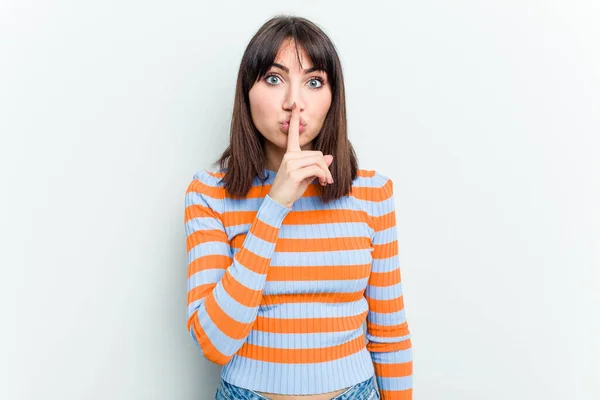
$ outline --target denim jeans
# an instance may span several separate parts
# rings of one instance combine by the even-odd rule
[[[375,377],[371,377],[365,381],[356,384],[350,387],[343,392],[331,399],[332,400],[371,400],[380,399],[380,395],[375,383]],[[252,390],[239,387],[231,384],[221,379],[216,392],[215,397],[216,400],[269,400],[269,398],[261,395]]]

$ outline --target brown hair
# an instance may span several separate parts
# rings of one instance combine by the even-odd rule
[[[252,121],[248,94],[252,86],[266,74],[273,63],[282,43],[288,39],[294,41],[299,62],[298,44],[304,49],[316,67],[326,71],[332,94],[332,101],[321,130],[312,142],[312,150],[321,151],[325,154],[332,154],[334,158],[329,168],[335,183],[324,186],[315,185],[324,203],[348,194],[357,175],[358,163],[357,157],[347,135],[345,92],[341,63],[334,45],[326,34],[314,23],[304,18],[284,15],[277,15],[266,22],[256,33],[247,46],[242,58],[237,79],[230,132],[230,143],[228,147],[214,164],[227,170],[222,180],[225,184],[225,188],[233,197],[245,197],[257,175],[263,184],[267,177],[260,177],[266,164],[266,156],[264,148],[264,138],[254,125]]]

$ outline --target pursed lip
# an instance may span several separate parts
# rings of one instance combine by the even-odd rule
[[[283,121],[280,123],[285,124],[289,125],[290,121],[290,119],[287,119]],[[301,118],[300,123],[301,125],[306,126],[306,122],[304,122]]]

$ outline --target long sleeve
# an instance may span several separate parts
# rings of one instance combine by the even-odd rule
[[[205,170],[196,174],[187,189],[185,197],[185,226],[188,263],[187,294],[187,330],[206,358],[219,365],[225,365],[242,346],[256,319],[266,281],[267,274],[282,221],[291,209],[277,203],[267,193],[256,213],[240,250],[232,259],[230,244],[226,232],[223,218],[225,201],[225,189],[219,186],[217,177]]]
[[[365,294],[369,307],[366,336],[369,341],[366,348],[370,351],[375,370],[376,380],[383,400],[412,400],[412,374],[413,361],[410,334],[405,314],[399,260],[394,196],[392,180],[378,173],[374,179],[379,189],[373,192],[374,201],[372,221],[374,232],[372,243],[372,268]]]

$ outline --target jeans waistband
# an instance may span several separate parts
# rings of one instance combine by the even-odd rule
[[[220,400],[228,400],[232,399],[239,400],[270,400],[270,399],[252,390],[236,386],[221,379],[216,394],[215,399]],[[364,381],[356,384],[350,387],[343,392],[330,399],[333,400],[363,400],[380,398],[379,396],[373,397],[372,395],[377,392],[374,376]]]

